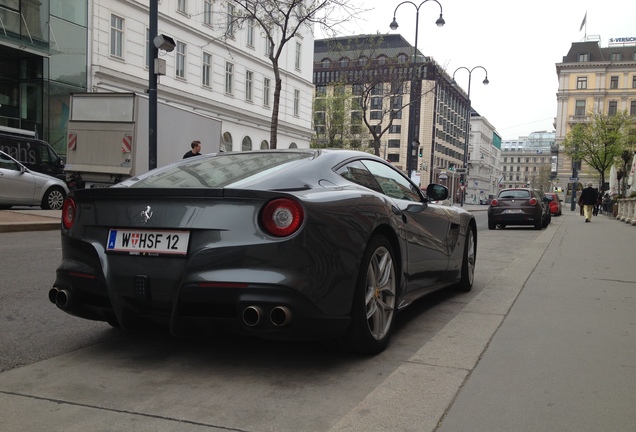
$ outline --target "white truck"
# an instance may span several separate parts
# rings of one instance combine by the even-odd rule
[[[133,93],[77,93],[70,96],[70,118],[68,124],[66,164],[64,169],[70,188],[106,187],[149,170],[149,102],[146,96]],[[219,152],[221,142],[221,121],[201,113],[179,107],[163,102],[157,102],[157,168],[181,159],[190,148],[191,142],[195,140],[201,141],[204,153]]]

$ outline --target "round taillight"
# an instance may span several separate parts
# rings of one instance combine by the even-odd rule
[[[299,229],[304,219],[304,212],[302,206],[297,202],[291,199],[283,198],[279,198],[271,201],[266,204],[261,213],[261,221],[263,226],[267,233],[277,237],[285,237],[291,235]]]
[[[529,200],[529,204],[533,206],[535,206],[537,204],[537,200],[536,198],[532,198]]]
[[[74,223],[76,214],[76,206],[75,202],[73,198],[67,197],[63,203],[62,210],[62,223],[65,228],[70,229]]]
[[[496,199],[492,199],[491,201],[491,205],[493,206],[497,206],[498,204],[498,200]]]

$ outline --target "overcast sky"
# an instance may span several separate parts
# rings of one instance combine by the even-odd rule
[[[471,105],[494,126],[503,139],[516,139],[536,131],[552,131],[557,107],[556,93],[558,89],[556,66],[568,52],[573,42],[584,41],[585,34],[600,37],[602,47],[607,47],[610,38],[636,37],[636,0],[439,0],[446,24],[440,28],[435,25],[441,9],[433,0],[428,0],[419,9],[418,51],[433,57],[451,76],[458,67],[484,66],[488,72],[489,85],[482,85],[485,75],[480,67],[471,72]],[[396,7],[403,2],[391,0],[364,0],[362,8],[373,9],[359,16],[356,23],[349,23],[345,35],[362,34],[400,34],[414,46],[415,40],[416,7],[408,2],[400,5],[395,16],[400,28],[392,32],[389,27]],[[454,75],[460,87],[467,91],[469,75],[463,68]],[[586,26],[579,30],[586,14]],[[413,0],[419,6],[421,1]]]

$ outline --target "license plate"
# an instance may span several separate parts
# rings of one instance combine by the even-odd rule
[[[190,232],[186,231],[158,231],[114,229],[110,229],[106,249],[109,252],[127,253],[131,255],[154,256],[170,255],[185,256],[187,252]]]
[[[523,213],[523,210],[519,209],[507,209],[502,212],[505,214],[516,214]]]

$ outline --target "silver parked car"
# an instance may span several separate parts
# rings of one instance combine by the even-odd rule
[[[58,210],[62,208],[63,201],[69,191],[64,181],[51,176],[32,171],[4,152],[0,151],[0,209],[6,209],[16,205],[33,206],[39,206],[43,209],[49,209]]]

